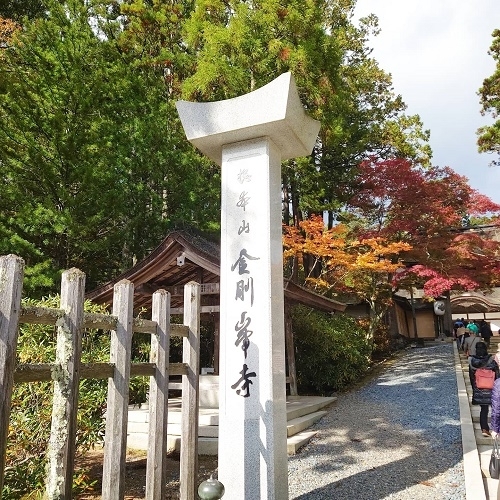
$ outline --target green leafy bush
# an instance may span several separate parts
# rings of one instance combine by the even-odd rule
[[[354,318],[340,314],[333,315],[324,314],[303,306],[296,306],[292,312],[294,340],[296,351],[297,379],[300,393],[305,394],[309,393],[325,395],[345,388],[363,376],[369,366],[370,360],[370,347],[366,337],[366,331],[358,324]]]
[[[29,498],[35,498],[36,492],[43,491],[46,472],[46,452],[50,434],[53,388],[52,382],[15,383],[12,398],[12,407],[9,428],[4,487],[0,497],[7,500],[20,498],[26,494],[31,494]],[[77,449],[82,454],[102,441],[105,427],[104,414],[106,408],[107,388],[107,380],[83,379],[80,384],[77,423]],[[42,325],[22,324],[20,328],[17,353],[18,363],[49,363],[55,361],[56,337],[56,327]],[[109,361],[110,334],[99,330],[87,330],[83,336],[82,363]],[[58,296],[52,296],[38,301],[25,299],[22,306],[33,306],[58,308],[60,301]],[[88,487],[84,471],[80,471],[75,476],[74,488],[76,493]],[[105,312],[104,307],[85,302],[85,312],[100,313]]]

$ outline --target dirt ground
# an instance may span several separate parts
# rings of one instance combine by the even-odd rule
[[[145,498],[146,452],[134,451],[127,455],[126,471],[125,500],[135,500]],[[96,450],[88,453],[84,458],[77,460],[77,467],[87,471],[88,483],[96,482],[91,493],[80,494],[76,498],[79,500],[96,500],[101,499],[103,454],[103,450]],[[178,454],[169,454],[167,462],[167,494],[165,499],[179,499],[179,467],[180,463]],[[217,456],[199,456],[199,464],[198,485],[205,480],[209,478],[212,473],[217,478]]]

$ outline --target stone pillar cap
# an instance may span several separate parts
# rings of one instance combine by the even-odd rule
[[[184,101],[177,101],[176,106],[188,140],[204,154],[220,166],[222,161],[222,147],[225,145],[261,137],[269,137],[281,151],[282,160],[309,155],[313,149],[320,127],[320,122],[307,116],[301,104],[293,75],[289,72],[283,74],[263,87],[242,96],[221,101],[203,103]]]

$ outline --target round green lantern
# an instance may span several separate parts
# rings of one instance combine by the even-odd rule
[[[198,494],[201,499],[206,500],[217,500],[221,499],[224,494],[225,490],[224,485],[212,476],[211,475],[209,479],[201,483],[198,489]]]

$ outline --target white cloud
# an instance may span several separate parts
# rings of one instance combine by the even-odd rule
[[[374,49],[373,55],[383,69],[392,74],[395,93],[401,94],[408,107],[408,113],[420,115],[425,127],[431,130],[431,146],[434,152],[433,163],[441,166],[448,165],[460,174],[468,177],[472,187],[500,203],[500,167],[489,167],[492,155],[477,153],[476,128],[492,122],[490,117],[481,117],[478,91],[484,79],[494,73],[495,61],[487,53],[492,41],[491,34],[495,28],[500,28],[500,0],[483,0],[476,2],[461,0],[358,0],[355,15],[356,19],[373,12],[379,17],[380,35],[369,42]]]

